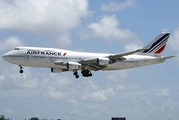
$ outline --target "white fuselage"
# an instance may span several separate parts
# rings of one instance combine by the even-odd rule
[[[76,52],[67,50],[50,48],[29,47],[28,47],[18,47],[20,48],[15,48],[15,49],[3,55],[3,58],[9,62],[22,66],[38,67],[49,68],[55,68],[66,69],[66,66],[62,65],[57,65],[53,63],[58,62],[65,62],[63,63],[72,62],[77,62],[85,59],[92,58],[104,58],[110,55],[114,55],[112,54],[96,53],[80,52]],[[124,56],[126,60],[120,61],[110,64],[109,64],[103,69],[101,70],[119,70],[124,69],[131,68],[148,65],[155,64],[159,63],[164,62],[164,59],[158,59],[161,57],[150,56],[137,54],[133,54],[133,55]]]

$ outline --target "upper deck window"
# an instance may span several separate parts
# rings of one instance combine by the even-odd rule
[[[14,50],[19,50],[19,48],[15,48]]]

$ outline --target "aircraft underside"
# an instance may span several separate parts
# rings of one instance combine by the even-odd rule
[[[68,69],[67,66],[63,66],[55,65],[51,63],[44,63],[46,64],[38,63],[34,64],[34,61],[33,64],[23,64],[19,65],[20,69],[19,73],[23,73],[23,68],[22,66],[38,67],[41,68],[50,68],[52,73],[58,73],[70,71],[74,73],[72,74],[76,77],[74,78],[79,78],[78,70],[79,71],[81,71],[81,75],[84,77],[91,77],[92,75],[91,71],[98,71],[94,69],[90,69],[90,67],[83,67],[79,69]],[[107,71],[119,70],[133,68],[143,66],[164,62],[165,61],[153,61],[149,62],[151,61],[143,62],[138,62],[132,61],[134,62],[128,61],[123,62],[125,61],[121,62],[115,62],[117,63],[107,65],[104,69],[102,69],[100,70]]]

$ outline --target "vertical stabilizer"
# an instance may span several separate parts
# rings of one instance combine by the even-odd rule
[[[166,44],[170,35],[170,33],[162,33],[160,34],[149,44],[143,48],[144,50],[139,53],[153,55],[161,56],[163,51],[164,51]]]

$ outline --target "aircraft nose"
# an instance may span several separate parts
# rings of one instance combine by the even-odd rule
[[[2,56],[3,59],[7,61],[11,61],[12,58],[10,56],[12,55],[12,51],[10,51],[6,53]]]
[[[7,53],[5,54],[1,57],[5,60],[6,60],[10,57],[9,56]]]

